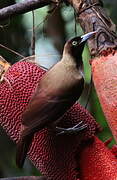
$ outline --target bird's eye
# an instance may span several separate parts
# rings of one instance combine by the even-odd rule
[[[75,46],[79,43],[77,41],[73,41],[72,44],[74,46]]]

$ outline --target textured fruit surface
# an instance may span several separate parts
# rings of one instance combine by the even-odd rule
[[[117,53],[116,53],[113,55],[103,56],[94,60],[92,63],[93,80],[95,85],[96,90],[101,104],[105,115],[107,119],[109,125],[116,141],[117,141]]]
[[[95,139],[93,143],[83,149],[83,150],[80,157],[80,166],[81,170],[80,172],[81,180],[116,180],[117,178],[117,159],[111,151],[106,147],[104,143],[97,138],[95,136]]]
[[[94,135],[96,131],[99,127],[93,118],[80,104],[76,103],[61,119],[61,123],[58,124],[58,126],[65,127],[70,127],[80,122],[81,120],[85,124],[87,124],[87,129],[81,132],[77,135],[66,135],[56,136],[56,133],[51,130],[46,128],[35,134],[31,147],[28,153],[29,157],[37,168],[42,172],[42,174],[48,177],[48,179],[57,180],[78,180],[78,163],[75,157],[79,151],[80,147],[80,143],[84,140],[86,140]],[[12,66],[5,75],[5,80],[0,85],[0,123],[6,131],[11,138],[17,143],[20,137],[20,133],[22,117],[22,114],[25,110],[38,83],[45,71],[40,68],[35,64],[27,61],[20,61]]]

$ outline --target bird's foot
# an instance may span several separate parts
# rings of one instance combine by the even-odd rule
[[[77,134],[78,132],[83,130],[87,128],[87,124],[83,124],[82,120],[81,122],[80,122],[76,125],[70,128],[66,128],[56,127],[57,134],[55,135],[61,135],[65,134],[68,135],[73,134]]]

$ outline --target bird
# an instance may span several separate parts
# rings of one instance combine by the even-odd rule
[[[65,135],[57,136],[55,131],[54,133],[50,128],[45,128],[35,134],[28,153],[28,157],[39,171],[49,179],[64,180],[72,180],[77,179],[80,174],[79,169],[80,153],[84,148],[84,144],[88,146],[90,141],[94,139],[95,134],[100,131],[100,128],[93,117],[90,114],[87,109],[86,109],[77,102],[62,116],[62,117],[58,125],[60,127],[72,127],[82,121],[82,123],[87,125],[87,128],[75,135]],[[6,81],[0,84],[0,104],[2,105],[0,109],[0,121],[1,127],[3,127],[7,134],[17,145],[20,137],[22,116],[26,108],[30,101],[37,84],[42,78],[46,72],[40,66],[40,61],[37,65],[34,60],[30,62],[30,58],[35,60],[35,56],[30,56],[25,58],[25,60],[21,60],[12,65],[4,75],[9,81],[11,85],[12,89],[10,88]]]
[[[31,99],[22,116],[22,123],[20,135],[20,138],[17,145],[16,152],[16,163],[19,168],[22,168],[28,152],[35,133],[47,127],[55,127],[56,131],[61,131],[59,132],[63,134],[67,132],[76,131],[80,131],[86,127],[81,123],[76,126],[67,129],[63,128],[56,127],[56,122],[60,121],[61,118],[68,109],[77,101],[81,94],[84,88],[83,64],[82,58],[82,54],[86,41],[93,36],[96,32],[94,31],[81,36],[75,37],[67,41],[64,47],[62,59],[49,70],[45,74],[42,78],[38,83],[33,94]]]

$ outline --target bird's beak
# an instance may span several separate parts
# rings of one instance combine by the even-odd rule
[[[94,32],[90,32],[82,36],[81,37],[81,42],[79,43],[82,43],[86,41],[90,38],[94,36],[97,32],[98,31],[92,31]]]

